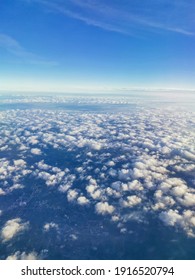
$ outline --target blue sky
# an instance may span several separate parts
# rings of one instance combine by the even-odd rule
[[[167,89],[171,88],[184,89],[195,89],[195,81],[194,77],[195,71],[195,21],[194,17],[195,11],[194,0],[106,0],[8,0],[0,2],[0,89],[34,90],[75,92],[84,91],[113,91],[136,88],[149,89]]]

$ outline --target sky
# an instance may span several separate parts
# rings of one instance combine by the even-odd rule
[[[102,92],[137,89],[178,89],[191,90],[195,89],[195,81],[194,77],[195,71],[195,20],[194,16],[195,10],[194,0],[84,0],[7,0],[0,2],[0,90],[16,90],[70,92]]]

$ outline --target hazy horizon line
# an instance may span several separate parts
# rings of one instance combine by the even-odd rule
[[[95,93],[104,94],[116,94],[120,92],[126,93],[135,91],[136,92],[162,92],[184,92],[195,93],[195,88],[188,89],[184,88],[141,88],[135,87],[136,88],[131,87],[133,88],[122,88],[108,89],[110,88],[104,89],[99,89],[81,88],[78,90],[74,89],[60,90],[42,90],[18,89],[15,90],[11,89],[1,89],[0,87],[0,93],[5,93],[5,94],[9,92],[12,93],[34,93],[38,93],[47,94],[45,93],[54,94],[91,94]]]

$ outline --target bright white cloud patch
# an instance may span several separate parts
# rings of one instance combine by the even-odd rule
[[[8,220],[4,226],[1,231],[1,236],[3,241],[8,241],[14,237],[19,233],[25,231],[28,227],[28,222],[21,222],[23,221],[19,218],[15,218],[17,219]]]
[[[142,191],[144,189],[141,183],[137,180],[133,180],[132,182],[129,182],[128,186],[129,190]]]
[[[41,155],[41,153],[42,153],[40,149],[36,148],[32,148],[31,151],[32,154],[37,155]]]
[[[113,213],[115,209],[114,206],[108,204],[108,202],[99,202],[95,205],[95,209],[98,214],[106,215],[107,214],[111,214]]]
[[[68,201],[72,201],[75,200],[78,196],[78,192],[75,190],[69,190],[67,194],[67,199]]]
[[[29,253],[17,251],[17,252],[14,253],[14,254],[7,257],[7,260],[38,260],[39,258],[37,253],[35,252],[31,252]]]
[[[26,162],[22,159],[18,159],[20,160],[14,160],[14,164],[15,166],[19,166],[20,167],[21,166],[25,166],[26,164]]]
[[[122,200],[121,204],[122,204],[123,207],[131,207],[129,208],[136,206],[136,205],[141,203],[142,199],[141,201],[141,198],[134,195],[130,196],[127,196],[127,199],[126,200]]]
[[[178,212],[177,210],[171,210],[173,209],[169,210],[166,212],[161,212],[159,216],[160,216],[160,218],[164,223],[168,225],[173,226],[176,224],[180,223],[180,222],[182,218],[182,217]]]
[[[77,198],[77,201],[79,205],[85,205],[89,203],[89,201],[86,197],[82,196],[81,196]]]
[[[6,193],[1,187],[0,190],[0,195],[5,195]]]
[[[186,193],[183,198],[178,198],[178,201],[183,205],[187,207],[190,207],[195,206],[195,194],[191,193]]]

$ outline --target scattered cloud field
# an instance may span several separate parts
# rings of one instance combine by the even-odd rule
[[[84,211],[93,213],[98,219],[106,221],[116,228],[119,235],[130,235],[129,223],[149,224],[152,216],[159,224],[176,232],[182,232],[187,238],[195,238],[195,129],[194,113],[190,112],[163,109],[143,109],[109,113],[87,112],[67,112],[63,110],[34,109],[20,110],[9,110],[0,112],[0,122],[1,126],[0,137],[0,237],[4,248],[26,236],[36,235],[36,229],[31,225],[34,223],[26,213],[36,207],[36,195],[42,209],[51,203],[53,209],[58,209],[58,200],[52,201],[51,197],[59,197],[59,207],[68,207],[74,207],[78,213]],[[43,248],[36,251],[36,246],[27,251],[11,248],[12,252],[5,253],[2,258],[13,259],[34,259],[43,257]],[[43,237],[52,231],[55,237],[64,230],[58,218],[51,216],[39,225]],[[71,230],[68,235],[72,242],[79,240],[79,234]]]

